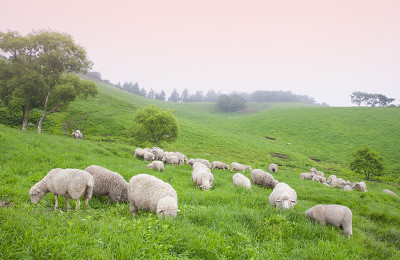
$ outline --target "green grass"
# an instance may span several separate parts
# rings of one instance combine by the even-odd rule
[[[387,167],[394,174],[388,179],[398,182],[399,168],[399,110],[390,108],[329,108],[297,104],[250,104],[250,113],[221,113],[210,103],[174,104],[154,101],[160,107],[173,109],[180,125],[180,135],[176,143],[162,146],[167,151],[181,151],[189,157],[249,164],[254,168],[266,169],[272,161],[278,164],[279,170],[275,175],[276,179],[288,183],[298,193],[298,204],[290,211],[279,211],[269,206],[268,197],[272,190],[253,186],[253,191],[232,187],[232,171],[214,170],[214,187],[209,192],[197,190],[190,180],[191,169],[188,165],[176,166],[167,165],[162,173],[148,169],[145,162],[133,157],[135,141],[126,136],[136,109],[153,101],[101,85],[101,93],[95,98],[75,101],[68,110],[49,116],[49,124],[44,126],[44,133],[38,135],[33,131],[26,132],[0,125],[0,200],[13,202],[14,207],[0,209],[0,259],[32,258],[36,259],[63,258],[125,259],[130,258],[263,259],[400,259],[400,199],[381,192],[386,187],[400,195],[399,183],[367,182],[368,192],[348,192],[330,188],[315,182],[300,180],[299,174],[313,167],[352,181],[360,181],[362,177],[350,172],[347,167],[353,151],[367,144],[383,156]],[[88,209],[65,212],[65,199],[60,199],[61,210],[53,211],[54,197],[49,193],[36,205],[30,204],[28,190],[50,170],[57,167],[83,169],[92,164],[100,165],[121,174],[128,182],[132,176],[142,173],[152,174],[171,184],[178,193],[178,204],[181,211],[174,220],[159,220],[154,213],[141,212],[134,219],[129,212],[129,205],[125,203],[107,205],[106,198],[91,198]],[[336,227],[315,225],[306,218],[303,212],[318,203],[346,205],[353,211],[353,235],[348,239],[341,235]],[[76,114],[71,124],[78,123],[85,136],[84,140],[75,140],[71,136],[62,134],[62,124]],[[269,156],[273,153],[286,154],[290,159],[281,159]],[[317,158],[322,162],[310,160],[310,156]],[[276,138],[270,141],[265,136]],[[249,177],[249,170],[244,174]]]

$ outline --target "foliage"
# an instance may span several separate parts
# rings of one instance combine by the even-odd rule
[[[177,102],[181,99],[180,98],[178,91],[175,89],[174,89],[171,94],[169,98],[168,99],[169,102]]]
[[[350,168],[354,171],[361,174],[365,175],[366,180],[370,180],[372,176],[379,176],[384,174],[385,169],[383,163],[383,159],[376,151],[370,150],[368,146],[365,146],[353,153],[354,159],[350,164]]]
[[[364,92],[356,91],[351,94],[351,102],[359,106],[364,102],[365,106],[369,106],[374,107],[378,105],[382,107],[386,107],[388,106],[396,100],[393,98],[389,98],[382,94],[372,94]]]
[[[142,141],[148,141],[155,145],[165,142],[170,143],[175,141],[178,136],[179,131],[178,126],[177,120],[173,114],[172,110],[163,110],[155,105],[147,106],[141,109],[137,110],[134,116],[134,119],[136,123],[133,135],[137,140]]]
[[[226,112],[234,112],[238,111],[243,108],[244,108],[246,102],[244,98],[238,95],[229,95],[223,94],[218,97],[216,104],[218,108]]]

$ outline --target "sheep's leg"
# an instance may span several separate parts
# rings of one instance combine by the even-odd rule
[[[80,200],[79,197],[76,201],[75,199],[76,205],[75,206],[75,210],[78,210],[80,206]]]
[[[86,198],[84,200],[84,205],[86,209],[88,206],[88,200],[90,199]]]
[[[55,195],[55,203],[54,210],[58,209],[58,195]]]
[[[137,209],[132,201],[130,201],[130,211],[133,217],[138,213],[138,209]]]
[[[66,198],[67,210],[68,212],[71,208],[69,202],[69,198]]]

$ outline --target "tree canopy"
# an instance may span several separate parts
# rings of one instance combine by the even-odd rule
[[[370,180],[372,176],[379,176],[384,174],[385,169],[383,163],[383,159],[376,151],[370,150],[368,146],[364,146],[364,147],[360,149],[353,153],[354,160],[350,164],[350,169],[358,173],[365,175],[366,180]]]
[[[216,103],[218,108],[226,112],[235,112],[245,107],[246,100],[241,96],[237,95],[229,95],[223,94],[219,96]]]
[[[382,94],[374,94],[363,92],[358,91],[354,91],[351,95],[351,102],[359,106],[363,103],[367,106],[369,106],[374,107],[378,105],[382,107],[386,107],[390,105],[391,103],[395,101],[395,99],[393,98],[389,98],[386,96]]]
[[[153,104],[138,110],[134,115],[135,125],[133,132],[133,136],[140,141],[147,141],[155,145],[165,142],[170,143],[175,141],[178,136],[179,130],[177,120],[173,113],[171,109],[163,110]]]

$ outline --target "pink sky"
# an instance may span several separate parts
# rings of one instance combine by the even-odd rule
[[[147,90],[165,90],[169,93],[174,87],[180,91],[187,87],[191,93],[200,88],[204,93],[211,88],[226,93],[233,91],[276,90],[289,90],[295,93],[312,96],[319,102],[325,102],[334,106],[350,106],[350,94],[356,90],[372,93],[380,93],[396,98],[396,104],[400,103],[400,0],[340,0],[224,1],[109,1],[3,0],[0,5],[0,31],[16,30],[23,34],[40,29],[50,29],[71,34],[76,42],[85,47],[90,58],[94,63],[94,70],[100,72],[103,77],[115,83],[129,81],[137,82]]]

